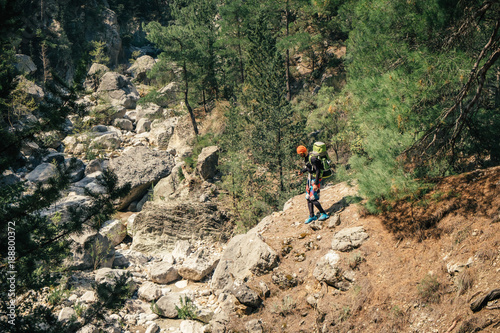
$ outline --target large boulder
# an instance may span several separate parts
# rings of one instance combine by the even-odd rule
[[[151,266],[149,272],[150,270],[150,278],[153,282],[161,284],[168,284],[180,278],[178,272],[177,268],[174,267],[171,263],[165,262],[159,262],[161,263],[156,263]]]
[[[17,70],[21,73],[27,74],[31,74],[35,72],[37,70],[37,66],[35,64],[32,60],[30,56],[22,54],[16,54],[15,57],[15,62],[16,60],[15,66]]]
[[[206,277],[209,274],[213,272],[219,261],[219,257],[211,254],[208,250],[202,248],[192,255],[186,259],[180,267],[178,271],[180,276],[181,276],[185,279],[193,281],[199,281]]]
[[[170,154],[164,151],[159,151],[151,150],[145,147],[133,147],[123,152],[121,156],[110,160],[109,165],[110,169],[114,171],[119,180],[119,186],[127,183],[131,183],[131,190],[125,198],[122,198],[117,208],[122,209],[126,208],[132,201],[142,198],[147,190],[149,189],[161,179],[168,176],[175,164],[174,159]]]
[[[132,66],[128,69],[128,73],[130,73],[135,81],[144,82],[142,83],[148,84],[149,80],[146,74],[152,69],[156,62],[154,58],[148,55],[144,55],[136,59]]]
[[[73,241],[71,248],[71,252],[74,256],[67,261],[67,266],[73,269],[81,270],[90,269],[94,269],[100,267],[111,267],[114,260],[114,256],[115,250],[108,238],[92,230],[87,230],[79,234],[74,234],[70,236]]]
[[[106,66],[102,64],[95,63],[94,62],[87,73],[87,76],[84,85],[85,88],[90,90],[95,91],[97,90],[100,84],[102,76],[106,73],[110,71],[110,69]]]
[[[342,280],[341,275],[342,271],[339,266],[340,257],[338,253],[334,251],[330,251],[319,260],[316,264],[316,266],[313,272],[313,276],[320,282],[325,282],[328,284],[333,286]]]
[[[349,251],[360,246],[369,236],[361,225],[360,227],[356,227],[343,229],[335,234],[332,241],[332,249],[340,251]]]
[[[172,137],[175,128],[178,122],[178,117],[171,117],[164,121],[154,120],[151,126],[150,134],[148,138],[151,145],[157,146],[160,149],[167,149],[171,137]]]
[[[140,96],[135,86],[124,76],[115,72],[108,72],[103,75],[101,82],[97,91],[99,94],[110,99],[112,105],[119,105],[123,106],[128,109],[132,109],[136,107],[136,103]]]
[[[113,219],[115,220],[110,220],[105,222],[101,228],[100,231],[101,234],[109,239],[113,247],[119,244],[123,241],[127,234],[126,225],[122,221],[118,219]]]
[[[238,235],[232,238],[225,249],[212,277],[211,285],[213,289],[221,289],[234,282],[234,279],[244,280],[251,275],[261,275],[270,271],[277,266],[278,255],[273,249],[260,239],[259,235],[253,234],[246,234]]]
[[[195,240],[209,238],[217,238],[221,234],[224,223],[227,219],[226,215],[218,210],[216,205],[205,203],[194,203],[190,202],[172,203],[161,201],[148,201],[137,215],[134,221],[134,236],[132,244],[132,249],[147,253],[159,253],[173,250],[176,241],[181,239],[188,240],[188,239]]]
[[[192,154],[192,148],[190,143],[195,139],[195,134],[193,126],[189,114],[184,116],[180,117],[171,137],[168,144],[167,150],[176,150],[177,156],[182,158],[188,156]]]
[[[154,193],[153,200],[168,200],[170,196],[174,195],[181,185],[182,180],[180,175],[184,161],[174,166],[170,175],[162,179],[155,185],[153,193]]]
[[[113,10],[103,7],[100,12],[104,26],[104,29],[99,29],[98,36],[96,36],[95,40],[103,40],[106,44],[106,48],[107,54],[109,57],[111,67],[118,65],[119,56],[122,51],[122,41],[120,35],[120,27],[118,23],[117,14]]]
[[[177,318],[178,314],[176,307],[181,308],[182,306],[181,299],[184,300],[185,294],[173,292],[161,297],[155,304],[156,311],[160,316],[170,318]]]
[[[27,180],[36,183],[46,183],[49,179],[54,177],[58,175],[57,167],[54,164],[50,163],[43,163],[39,165],[32,171],[26,177]]]
[[[205,180],[211,179],[217,174],[217,170],[219,154],[219,147],[215,146],[211,146],[203,148],[197,159],[197,170],[200,176]]]

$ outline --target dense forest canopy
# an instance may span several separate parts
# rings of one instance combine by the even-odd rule
[[[231,203],[231,208],[243,229],[251,227],[264,215],[280,207],[292,195],[302,191],[301,180],[294,177],[299,162],[294,149],[299,143],[310,147],[314,141],[326,141],[337,170],[336,181],[356,179],[371,213],[387,208],[383,202],[417,194],[433,177],[500,164],[500,5],[499,1],[403,0],[258,0],[250,1],[192,0],[90,1],[67,0],[13,1],[1,0],[0,5],[0,171],[4,176],[30,166],[21,153],[22,145],[29,141],[44,147],[43,137],[36,134],[60,129],[69,114],[83,117],[86,113],[74,101],[85,93],[81,88],[86,73],[93,62],[100,62],[119,72],[140,56],[148,53],[159,60],[149,75],[152,88],[143,100],[181,109],[179,103],[162,100],[157,91],[172,80],[179,84],[179,95],[198,135],[194,152],[209,144],[221,146],[221,188]],[[50,267],[60,264],[65,244],[60,237],[83,227],[81,220],[75,219],[72,224],[43,227],[45,222],[37,212],[55,201],[68,182],[62,176],[45,187],[40,187],[27,196],[22,185],[2,185],[0,193],[1,222],[17,221],[20,235],[26,235],[26,258],[18,263],[26,278],[19,283],[23,288],[38,287],[51,282],[50,272],[34,268],[42,261]],[[225,108],[224,129],[218,132],[199,134],[197,127],[200,110],[209,113],[215,108]],[[22,74],[15,65],[18,54],[29,55],[39,70],[29,74]],[[47,92],[41,101],[34,102],[23,89],[26,82],[36,82]],[[119,32],[120,38],[109,38],[109,26]],[[2,240],[2,262],[7,247]],[[0,237],[7,239],[3,228]],[[109,176],[110,187],[116,186]],[[29,122],[33,115],[39,121]]]

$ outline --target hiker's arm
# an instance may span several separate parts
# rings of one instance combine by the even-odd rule
[[[315,177],[315,184],[319,184],[320,177],[322,165],[321,167],[321,161],[317,158],[315,158],[314,161],[310,161],[313,163],[314,163]]]

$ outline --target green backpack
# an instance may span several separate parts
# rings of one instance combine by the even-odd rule
[[[326,144],[322,142],[315,142],[313,146],[313,148],[309,155],[309,161],[311,164],[311,157],[313,156],[320,159],[322,167],[322,169],[320,172],[320,178],[325,179],[331,177],[333,174],[333,172],[330,165],[331,161],[327,153],[326,148]]]

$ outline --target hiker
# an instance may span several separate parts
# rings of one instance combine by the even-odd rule
[[[306,196],[309,212],[309,218],[305,222],[306,225],[316,220],[322,221],[328,219],[329,215],[324,210],[319,202],[320,190],[322,180],[321,175],[323,167],[320,158],[309,153],[305,146],[301,145],[297,147],[297,154],[304,158],[305,163],[305,167],[299,172],[299,176],[308,171],[308,178],[306,190]],[[319,210],[320,214],[319,219],[314,213],[314,205]],[[315,177],[312,177],[313,173]]]

